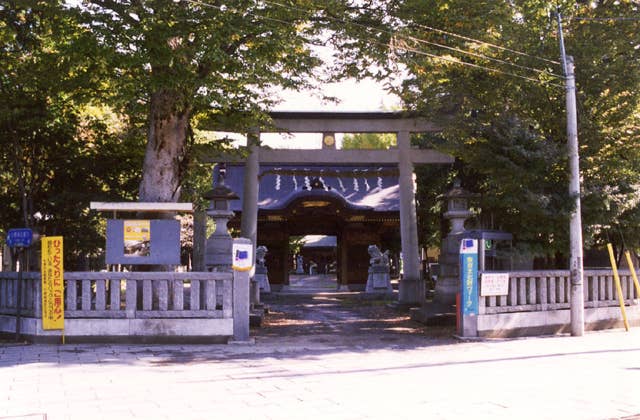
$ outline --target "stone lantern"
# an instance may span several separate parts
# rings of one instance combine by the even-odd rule
[[[208,271],[231,271],[232,261],[232,248],[233,240],[228,231],[227,223],[234,216],[234,212],[230,208],[230,200],[240,199],[235,193],[223,184],[221,184],[203,194],[203,198],[210,200],[210,205],[206,212],[213,220],[215,224],[215,231],[207,240],[205,248],[205,269]]]
[[[439,259],[440,267],[440,273],[435,288],[435,292],[432,311],[447,313],[451,311],[451,307],[455,304],[456,294],[459,288],[459,254],[460,236],[465,230],[464,223],[473,214],[469,209],[469,199],[477,195],[467,191],[461,187],[460,181],[455,179],[453,188],[444,195],[447,201],[447,212],[442,216],[450,221],[451,227],[450,233],[443,239],[441,247],[441,254]]]
[[[444,218],[449,220],[451,225],[451,234],[457,234],[462,232],[465,230],[464,225],[465,221],[474,214],[469,210],[468,199],[475,196],[461,187],[460,180],[455,179],[453,188],[444,195],[447,200],[447,212],[444,213]]]

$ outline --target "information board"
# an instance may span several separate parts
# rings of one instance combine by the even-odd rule
[[[143,265],[180,265],[180,221],[167,219],[151,220],[134,220],[108,219],[107,224],[107,239],[106,264]]]
[[[481,296],[499,296],[508,295],[509,281],[509,273],[482,273],[481,278]]]

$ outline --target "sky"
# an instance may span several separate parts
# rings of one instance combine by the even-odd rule
[[[273,111],[332,111],[336,112],[359,111],[381,111],[399,108],[400,101],[398,97],[390,94],[385,91],[382,84],[370,79],[359,81],[348,79],[339,83],[334,83],[323,85],[320,90],[325,96],[336,97],[339,101],[326,103],[321,100],[321,95],[305,91],[300,92],[286,91],[281,91],[282,103],[275,107]],[[290,135],[265,134],[260,137],[266,145],[276,148],[321,148],[321,134],[299,134],[294,137]],[[326,67],[331,67],[334,63],[334,49],[328,45],[315,45],[310,47],[314,55],[324,61]],[[336,133],[337,148],[341,146],[342,133]]]
[[[323,86],[321,90],[325,95],[339,98],[339,103],[324,103],[318,95],[304,91],[300,92],[286,91],[280,93],[284,101],[272,110],[276,111],[335,111],[339,112],[356,111],[381,111],[388,110],[398,107],[400,102],[398,96],[387,94],[382,85],[372,80],[355,81],[351,78],[340,83],[334,83]],[[261,139],[265,145],[275,148],[303,148],[308,149],[321,148],[321,133],[315,134],[282,135],[278,134],[262,134]],[[341,134],[336,135],[337,146],[340,147],[342,138]]]
[[[340,83],[333,83],[324,86],[322,90],[325,95],[334,96],[340,99],[340,103],[324,103],[317,97],[312,96],[307,92],[296,92],[286,91],[282,93],[284,101],[273,110],[282,111],[375,111],[388,110],[397,106],[399,102],[398,98],[385,92],[381,84],[369,79],[361,81],[350,79]]]

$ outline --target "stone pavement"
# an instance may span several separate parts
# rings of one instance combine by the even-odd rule
[[[252,332],[256,339],[256,345],[36,345],[0,344],[0,419],[226,419],[462,419],[603,419],[632,417],[640,414],[640,328],[627,332],[619,330],[591,333],[579,338],[568,336],[463,342],[442,334],[433,335],[401,317],[386,313],[378,314],[382,328],[354,317],[361,306],[347,300],[334,305],[334,310],[308,319],[301,310],[290,317],[285,313],[291,308],[281,298],[273,297],[273,322]],[[330,295],[295,301],[295,307],[312,307],[314,302],[326,311],[337,297]],[[298,326],[284,334],[278,333],[278,325],[292,323]]]

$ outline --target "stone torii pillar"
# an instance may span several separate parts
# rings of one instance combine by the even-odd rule
[[[411,156],[410,133],[406,131],[397,132],[399,180],[401,239],[403,270],[403,277],[399,284],[399,303],[407,305],[413,305],[421,303],[425,296],[421,273],[420,265],[415,196],[413,173],[414,167]]]
[[[413,166],[423,164],[453,164],[453,158],[433,150],[412,149],[410,145],[410,133],[436,132],[441,130],[437,125],[418,116],[402,112],[315,112],[270,112],[274,124],[270,127],[261,127],[261,132],[298,133],[398,133],[398,148],[386,150],[339,150],[332,148],[307,150],[303,149],[259,149],[256,132],[248,142],[250,154],[246,161],[243,209],[241,225],[242,235],[252,240],[255,244],[257,229],[258,176],[260,164],[288,164],[305,165],[310,164],[345,165],[379,164],[399,165],[399,181],[403,266],[404,277],[400,284],[400,303],[410,305],[423,302],[425,296],[421,276],[415,208],[415,195],[413,177]],[[224,161],[237,161],[237,157],[227,156]],[[220,162],[221,157],[217,156],[211,162]],[[217,127],[210,127],[219,131],[228,131]]]
[[[249,151],[249,155],[246,160],[245,169],[241,223],[241,236],[250,240],[253,245],[253,254],[254,256],[257,244],[257,226],[258,212],[259,190],[259,135],[256,131],[247,135],[247,144]],[[259,293],[251,293],[251,304],[255,304],[259,303]],[[251,276],[251,288],[257,287],[254,274],[252,271]]]

